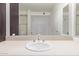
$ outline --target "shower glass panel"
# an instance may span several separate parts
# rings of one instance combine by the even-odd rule
[[[77,3],[76,6],[76,35],[79,35],[79,3]]]
[[[64,7],[63,10],[63,34],[68,35],[69,35],[69,8],[68,10],[69,6],[68,8],[69,5],[68,5]]]

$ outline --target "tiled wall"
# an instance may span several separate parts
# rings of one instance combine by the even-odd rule
[[[19,35],[26,35],[27,33],[27,15],[20,15],[19,24]]]

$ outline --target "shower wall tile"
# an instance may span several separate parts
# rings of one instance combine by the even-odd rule
[[[27,24],[27,16],[22,16],[24,15],[20,16],[19,23],[20,24]]]

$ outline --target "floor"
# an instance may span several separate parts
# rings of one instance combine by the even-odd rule
[[[69,40],[64,41],[63,39],[63,41],[59,40],[61,41],[56,40],[58,41],[52,40],[48,41],[50,40],[46,41],[50,44],[51,44],[52,47],[53,48],[48,51],[41,52],[37,52],[31,51],[25,48],[25,45],[28,44],[29,41],[5,41],[0,43],[0,55],[4,55],[2,56],[7,55],[17,55],[21,56],[19,55],[24,56],[35,56],[39,55],[40,56],[45,55],[46,57],[46,55],[51,56],[55,55],[53,56],[60,55],[79,55],[79,42],[73,41],[74,40],[67,41]]]

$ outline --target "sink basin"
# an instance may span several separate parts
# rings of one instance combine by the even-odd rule
[[[46,51],[52,48],[51,47],[50,45],[46,43],[37,42],[34,42],[26,44],[26,48],[32,51]]]

